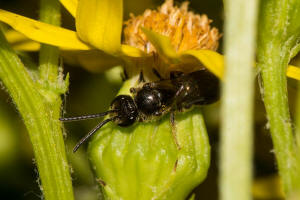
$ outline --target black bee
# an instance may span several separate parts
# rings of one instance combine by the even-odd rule
[[[170,112],[170,120],[172,127],[175,127],[175,111],[182,112],[194,105],[207,105],[216,102],[219,98],[219,79],[214,75],[205,69],[204,69],[186,74],[179,72],[170,72],[170,79],[161,79],[157,72],[155,72],[160,79],[159,81],[144,83],[140,88],[131,88],[130,91],[133,96],[125,95],[118,95],[111,103],[111,107],[108,111],[101,113],[90,115],[66,118],[60,118],[61,121],[76,121],[102,117],[109,114],[111,117],[101,122],[84,137],[80,140],[74,148],[72,152],[76,152],[81,145],[99,129],[107,123],[111,121],[122,127],[130,126],[137,121],[149,121]],[[172,131],[177,146],[179,147],[178,143],[177,143],[175,131]]]

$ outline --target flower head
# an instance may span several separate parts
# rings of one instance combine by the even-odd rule
[[[188,10],[188,3],[184,2],[180,7],[173,6],[173,0],[167,0],[157,11],[146,10],[143,16],[131,17],[130,21],[125,22],[124,35],[124,41],[122,45],[121,43],[123,4],[122,0],[59,0],[75,19],[76,23],[76,32],[74,31],[43,23],[6,11],[0,9],[0,20],[12,26],[18,33],[10,31],[7,35],[9,39],[13,42],[17,39],[23,41],[22,45],[14,45],[18,50],[37,50],[39,45],[35,42],[48,44],[60,47],[64,55],[71,55],[72,59],[91,71],[102,71],[110,67],[122,64],[127,67],[126,63],[136,62],[136,58],[142,63],[154,54],[150,52],[156,52],[154,60],[156,59],[158,54],[160,59],[147,67],[155,67],[164,77],[172,70],[180,70],[185,72],[189,72],[195,70],[199,67],[205,67],[217,76],[222,79],[224,68],[223,56],[214,51],[218,48],[218,39],[221,37],[216,28],[210,28],[211,20],[208,19],[206,15],[198,15]],[[287,75],[293,78],[300,79],[300,69],[293,67],[288,67]],[[130,70],[137,71],[141,70],[138,66],[138,70],[128,69]]]
[[[137,16],[131,15],[131,19],[125,22],[124,35],[124,44],[136,47],[147,53],[157,52],[155,48],[151,43],[140,27],[143,27],[165,36],[169,38],[176,52],[183,52],[189,50],[209,49],[210,50],[216,51],[218,47],[220,35],[217,28],[211,28],[210,24],[212,21],[205,14],[201,15],[193,13],[192,11],[188,11],[188,1],[182,3],[180,7],[173,6],[173,0],[167,0],[163,5],[156,10],[147,10],[141,15]]]
[[[157,10],[148,10],[141,16],[133,17],[125,23],[123,44],[121,43],[122,21],[122,0],[115,0],[111,1],[105,0],[84,0],[80,1],[74,0],[61,0],[61,2],[71,14],[75,17],[76,25],[76,32],[40,22],[18,15],[0,9],[0,20],[12,26],[13,28],[33,41],[27,42],[27,45],[17,46],[19,48],[28,50],[29,46],[34,46],[36,51],[36,45],[33,45],[34,41],[48,44],[58,46],[64,51],[76,58],[79,63],[89,69],[98,71],[125,62],[124,68],[127,68],[127,64],[137,60],[143,62],[153,56],[160,59],[158,62],[147,66],[156,68],[163,76],[173,69],[171,66],[175,63],[177,67],[185,63],[199,63],[195,65],[205,66],[221,78],[223,65],[222,56],[215,52],[218,46],[218,40],[220,36],[217,29],[210,27],[211,20],[208,19],[206,15],[197,15],[188,10],[188,3],[184,2],[180,7],[173,6],[173,0],[168,0]],[[129,71],[139,71],[140,69],[135,70],[131,68]],[[199,52],[187,52],[191,50],[196,50]],[[188,60],[187,57],[196,57]],[[129,74],[134,76],[135,72]],[[155,55],[151,54],[156,51]],[[160,62],[159,66],[155,65]]]

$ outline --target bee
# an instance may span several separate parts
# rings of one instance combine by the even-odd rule
[[[77,143],[72,152],[76,152],[80,146],[98,130],[109,122],[113,122],[119,126],[124,127],[129,126],[137,122],[142,122],[154,120],[170,112],[170,120],[173,135],[176,145],[180,148],[176,139],[175,122],[175,112],[183,112],[195,105],[206,105],[216,102],[219,98],[219,79],[206,69],[203,69],[186,74],[178,71],[170,72],[170,75],[169,79],[162,79],[156,70],[154,73],[161,79],[157,81],[145,83],[140,87],[130,89],[131,96],[129,95],[119,95],[115,97],[111,103],[110,110],[102,113],[73,117],[60,118],[60,121],[76,121],[97,118],[108,115],[110,117],[101,122]],[[140,76],[141,81],[144,79]]]

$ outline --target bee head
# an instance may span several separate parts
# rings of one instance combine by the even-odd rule
[[[138,116],[138,110],[136,106],[134,101],[131,96],[127,95],[119,95],[112,101],[111,105],[111,109],[117,111],[113,114],[117,116],[116,117],[114,121],[116,123],[120,126],[129,126],[133,124],[136,120]]]

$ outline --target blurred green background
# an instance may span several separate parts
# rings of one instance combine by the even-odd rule
[[[4,87],[1,83],[0,98],[0,199],[12,199],[37,200],[41,199],[41,193],[39,187],[38,173],[34,161],[32,149],[26,129],[13,102],[6,92]],[[122,71],[120,67],[115,68],[103,73],[93,74],[77,66],[70,66],[65,63],[64,68],[65,73],[70,72],[70,89],[66,96],[62,97],[64,100],[64,115],[69,116],[93,113],[105,111],[116,94],[122,83],[120,76]],[[75,155],[71,152],[76,141],[88,132],[99,120],[69,123],[65,124],[66,137],[65,138],[68,157],[72,167],[72,176],[76,199],[81,200],[92,200],[101,198],[98,189],[94,181],[85,152],[86,147],[82,147]],[[276,173],[276,167],[271,141],[267,127],[266,116],[261,98],[258,92],[258,83],[256,87],[255,106],[255,141],[254,170],[255,180],[268,180],[266,177],[273,177]],[[196,194],[196,199],[207,199],[211,200],[218,199],[218,161],[219,137],[218,133],[219,127],[219,103],[204,107],[204,112],[211,144],[212,148],[212,158],[211,165],[207,178],[199,187],[194,190]],[[213,20],[212,25],[217,27],[222,33],[224,16],[223,15],[223,5],[221,0],[190,0],[190,9],[200,14],[207,14],[209,18]],[[37,19],[38,15],[39,0],[0,0],[0,8],[4,9],[29,17]],[[163,2],[162,0],[144,0],[141,4],[141,0],[126,0],[124,3],[124,19],[129,18],[129,13],[140,14],[147,8],[155,8]],[[256,199],[280,199],[277,188],[271,185],[277,182],[270,181],[269,189],[272,193],[269,195],[259,195],[260,193],[256,191],[254,192]],[[73,29],[74,31],[74,20],[63,7],[62,12],[62,26]],[[293,111],[294,106],[293,102],[296,91],[296,82],[291,80],[289,89],[291,104],[291,110]],[[38,53],[27,53],[36,64],[38,60]],[[219,50],[222,53],[222,38]]]

